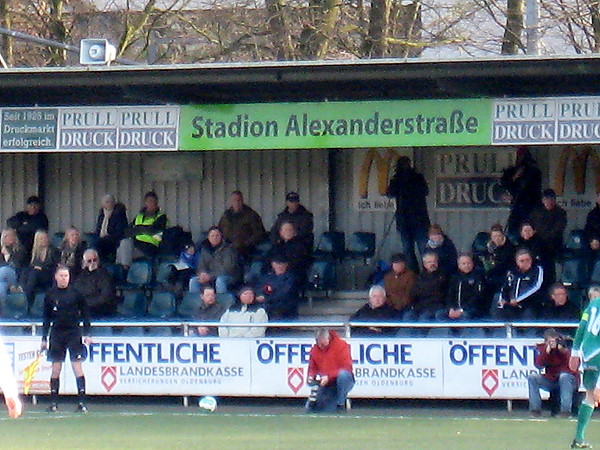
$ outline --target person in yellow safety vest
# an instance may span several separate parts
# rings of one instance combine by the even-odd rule
[[[167,226],[167,218],[166,214],[162,213],[158,205],[158,196],[152,191],[145,194],[144,201],[144,206],[138,215],[134,219],[131,225],[130,235],[134,240],[134,248],[140,251],[144,256],[151,257],[156,256],[160,243],[162,239],[162,235]]]

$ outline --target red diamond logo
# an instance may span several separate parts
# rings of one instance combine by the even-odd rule
[[[116,366],[101,366],[101,384],[103,385],[107,392],[111,391],[117,383],[117,370]]]
[[[491,397],[498,388],[499,384],[498,369],[482,369],[482,376],[481,383],[482,387],[487,394]]]
[[[287,372],[287,381],[288,385],[292,391],[296,394],[298,393],[304,383],[304,368],[298,368],[288,367]]]

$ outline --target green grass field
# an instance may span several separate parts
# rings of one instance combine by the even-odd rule
[[[277,411],[268,415],[262,407],[257,414],[242,412],[230,407],[212,414],[203,413],[194,408],[138,408],[128,412],[126,402],[121,406],[115,405],[105,406],[82,416],[71,412],[71,405],[65,406],[64,411],[50,416],[40,407],[31,407],[20,420],[0,419],[0,448],[5,449],[194,449],[370,449],[568,449],[575,426],[575,420],[546,419],[528,420],[523,412],[516,413],[514,417],[485,417],[486,411],[469,416],[460,411],[461,417],[452,417],[452,412],[439,415],[412,411],[409,416],[398,415],[371,415],[369,410],[353,411],[343,416],[316,416]],[[600,421],[591,422],[587,439],[600,449]]]

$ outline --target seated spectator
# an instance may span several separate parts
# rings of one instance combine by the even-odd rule
[[[257,244],[264,240],[266,233],[262,220],[259,214],[247,205],[244,202],[243,194],[239,191],[235,191],[231,194],[230,201],[230,207],[224,213],[220,220],[218,225],[222,232],[225,239],[232,244],[234,248],[241,257],[248,258],[254,250]]]
[[[268,322],[269,318],[262,304],[255,302],[255,295],[254,291],[251,287],[245,286],[239,292],[238,301],[225,312],[219,321],[222,323],[235,323],[264,324]],[[218,330],[219,337],[247,337],[251,338],[264,337],[266,330],[266,326],[228,327],[220,326]]]
[[[27,296],[29,310],[32,306],[35,298],[35,293],[36,289],[46,289],[50,287],[54,278],[55,269],[59,261],[59,250],[52,246],[51,247],[47,232],[38,229],[34,236],[31,258],[29,265],[23,269],[19,282]]]
[[[305,242],[307,248],[312,250],[314,244],[313,219],[313,214],[304,207],[300,202],[299,194],[295,192],[288,192],[285,197],[286,205],[285,209],[279,213],[271,230],[271,241],[274,243],[278,241],[280,237],[279,231],[283,222],[288,222],[293,224],[299,238]]]
[[[531,213],[530,220],[533,227],[537,232],[536,233],[540,240],[545,260],[546,282],[553,283],[556,279],[556,273],[555,266],[558,257],[563,246],[563,237],[567,224],[567,212],[556,203],[556,192],[552,189],[543,190],[542,205],[535,208]]]
[[[440,311],[445,311],[445,300],[447,284],[447,280],[446,275],[438,268],[438,257],[436,253],[428,252],[422,256],[423,270],[418,276],[410,294],[413,301],[403,316],[403,320],[414,322],[414,321],[425,322],[432,321]]]
[[[218,323],[226,310],[224,306],[216,301],[216,293],[214,287],[205,284],[202,289],[201,298],[202,302],[195,317],[196,320],[204,322],[213,322]],[[199,336],[218,336],[218,328],[215,326],[200,326],[196,329]]]
[[[31,254],[35,233],[39,230],[47,231],[49,223],[46,215],[41,208],[41,200],[36,196],[30,196],[27,200],[25,210],[18,213],[7,220],[7,227],[15,229],[17,233],[19,240],[24,247],[27,253],[28,258]]]
[[[349,322],[389,322],[394,321],[397,315],[396,311],[392,306],[387,303],[386,291],[382,286],[374,285],[369,289],[369,301],[349,318]],[[373,326],[369,327],[357,327],[353,330],[353,334],[367,336],[380,336],[393,335],[396,330],[390,327],[380,327]]]
[[[438,312],[436,319],[442,321],[467,321],[480,317],[483,311],[487,311],[486,304],[489,309],[489,302],[486,302],[485,296],[486,292],[485,277],[481,271],[475,269],[472,255],[468,253],[461,253],[458,258],[457,262],[458,266],[458,272],[450,279],[448,292],[446,298],[446,309]]]
[[[270,320],[287,320],[296,318],[298,315],[298,306],[300,302],[300,295],[296,278],[294,274],[289,271],[289,264],[286,255],[274,255],[272,259],[270,272],[260,277],[257,290],[258,295],[256,300],[264,305]]]
[[[383,276],[383,285],[387,294],[387,301],[396,311],[396,317],[401,316],[405,310],[409,307],[412,302],[412,298],[410,296],[410,292],[415,283],[417,276],[413,271],[408,268],[407,263],[407,258],[402,254],[394,254],[391,259],[391,269]]]
[[[490,240],[487,244],[483,264],[486,271],[486,275],[490,288],[497,292],[502,286],[506,278],[506,274],[509,270],[514,269],[516,248],[504,233],[502,225],[498,224],[494,224],[491,228],[490,233]]]
[[[190,279],[189,286],[189,292],[200,292],[200,285],[211,284],[215,286],[217,293],[225,293],[240,280],[240,276],[237,255],[232,245],[224,241],[222,232],[218,227],[214,226],[209,229],[207,238],[201,244],[200,253],[197,268],[197,276]]]
[[[450,276],[455,273],[457,268],[456,264],[457,256],[457,251],[455,246],[451,239],[443,233],[442,229],[437,223],[429,227],[428,238],[425,251],[427,253],[435,253],[438,257],[438,262],[439,268],[446,276]]]
[[[81,270],[81,263],[86,245],[82,240],[79,232],[75,227],[71,227],[66,230],[60,249],[59,263],[69,268],[70,273],[73,278],[77,276]]]
[[[517,269],[507,272],[505,283],[497,297],[497,301],[492,305],[491,316],[494,320],[502,321],[521,320],[530,320],[534,318],[541,305],[541,289],[543,281],[543,268],[539,265],[534,263],[530,249],[519,249],[516,253],[515,257]]]
[[[189,288],[190,279],[195,275],[197,271],[200,252],[196,252],[196,245],[190,242],[184,245],[183,250],[180,252],[179,257],[176,263],[172,264],[172,272],[170,277],[169,275],[169,283],[175,287],[177,291],[183,292],[184,288]],[[194,289],[200,289],[195,284]]]
[[[577,322],[580,317],[580,308],[569,299],[568,290],[562,283],[558,282],[551,285],[549,289],[549,299],[545,302],[542,314],[542,318],[549,321],[560,321]]]
[[[519,229],[519,236],[517,240],[517,248],[528,249],[532,257],[535,262],[541,263],[544,258],[544,248],[542,242],[535,229],[530,222],[523,222]]]
[[[160,211],[158,204],[158,197],[152,190],[144,196],[144,206],[139,213],[134,219],[126,233],[130,239],[123,239],[117,251],[116,262],[127,268],[130,266],[133,259],[143,257],[153,259],[157,255],[162,237],[163,233],[166,229],[168,220],[166,215]]]
[[[100,260],[98,252],[94,249],[88,249],[83,253],[82,260],[82,269],[74,281],[74,288],[86,299],[91,319],[97,319],[106,318],[115,316],[117,311],[117,299],[113,280],[111,275],[105,268],[100,265]]]
[[[535,366],[543,372],[533,374],[528,377],[529,397],[529,409],[532,416],[537,417],[541,416],[542,403],[540,393],[540,388],[549,392],[557,390],[560,401],[560,411],[557,416],[567,418],[571,417],[573,395],[578,387],[578,372],[569,369],[569,360],[571,356],[571,351],[564,338],[555,329],[549,329],[544,332],[544,343],[536,345],[537,353],[535,360]]]
[[[580,278],[589,282],[590,278],[592,275],[594,267],[597,261],[600,260],[600,235],[597,236],[593,235],[589,235],[589,239],[588,243],[584,248],[582,253],[583,259],[583,274]]]
[[[267,260],[271,260],[274,255],[282,255],[289,261],[289,269],[294,275],[299,285],[304,285],[306,281],[307,273],[310,264],[311,256],[311,252],[304,241],[297,235],[296,230],[291,222],[282,222],[279,232],[279,238],[270,250],[267,256]]]
[[[21,245],[15,230],[10,228],[2,230],[0,238],[0,307],[4,307],[6,298],[9,291],[17,288],[19,276],[23,267],[27,265],[27,258],[25,249]]]
[[[128,224],[126,209],[122,203],[117,203],[113,195],[107,194],[102,197],[102,205],[97,220],[95,233],[98,237],[96,247],[102,261],[114,261],[120,242],[125,236],[125,232]]]

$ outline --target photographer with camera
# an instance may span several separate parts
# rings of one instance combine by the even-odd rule
[[[571,342],[570,338],[564,337],[553,328],[544,331],[544,343],[536,345],[537,354],[535,358],[535,365],[541,372],[528,376],[529,396],[529,409],[532,416],[538,418],[541,414],[541,403],[540,388],[550,392],[556,392],[560,401],[560,411],[556,417],[571,417],[573,395],[578,387],[578,373],[569,369],[569,362],[571,355],[570,346]]]
[[[318,385],[315,393],[313,390],[305,408],[310,412],[344,412],[346,408],[346,397],[355,384],[352,366],[352,359],[349,344],[340,338],[334,330],[318,329],[316,333],[316,343],[311,349],[308,370],[307,384],[312,387]]]

